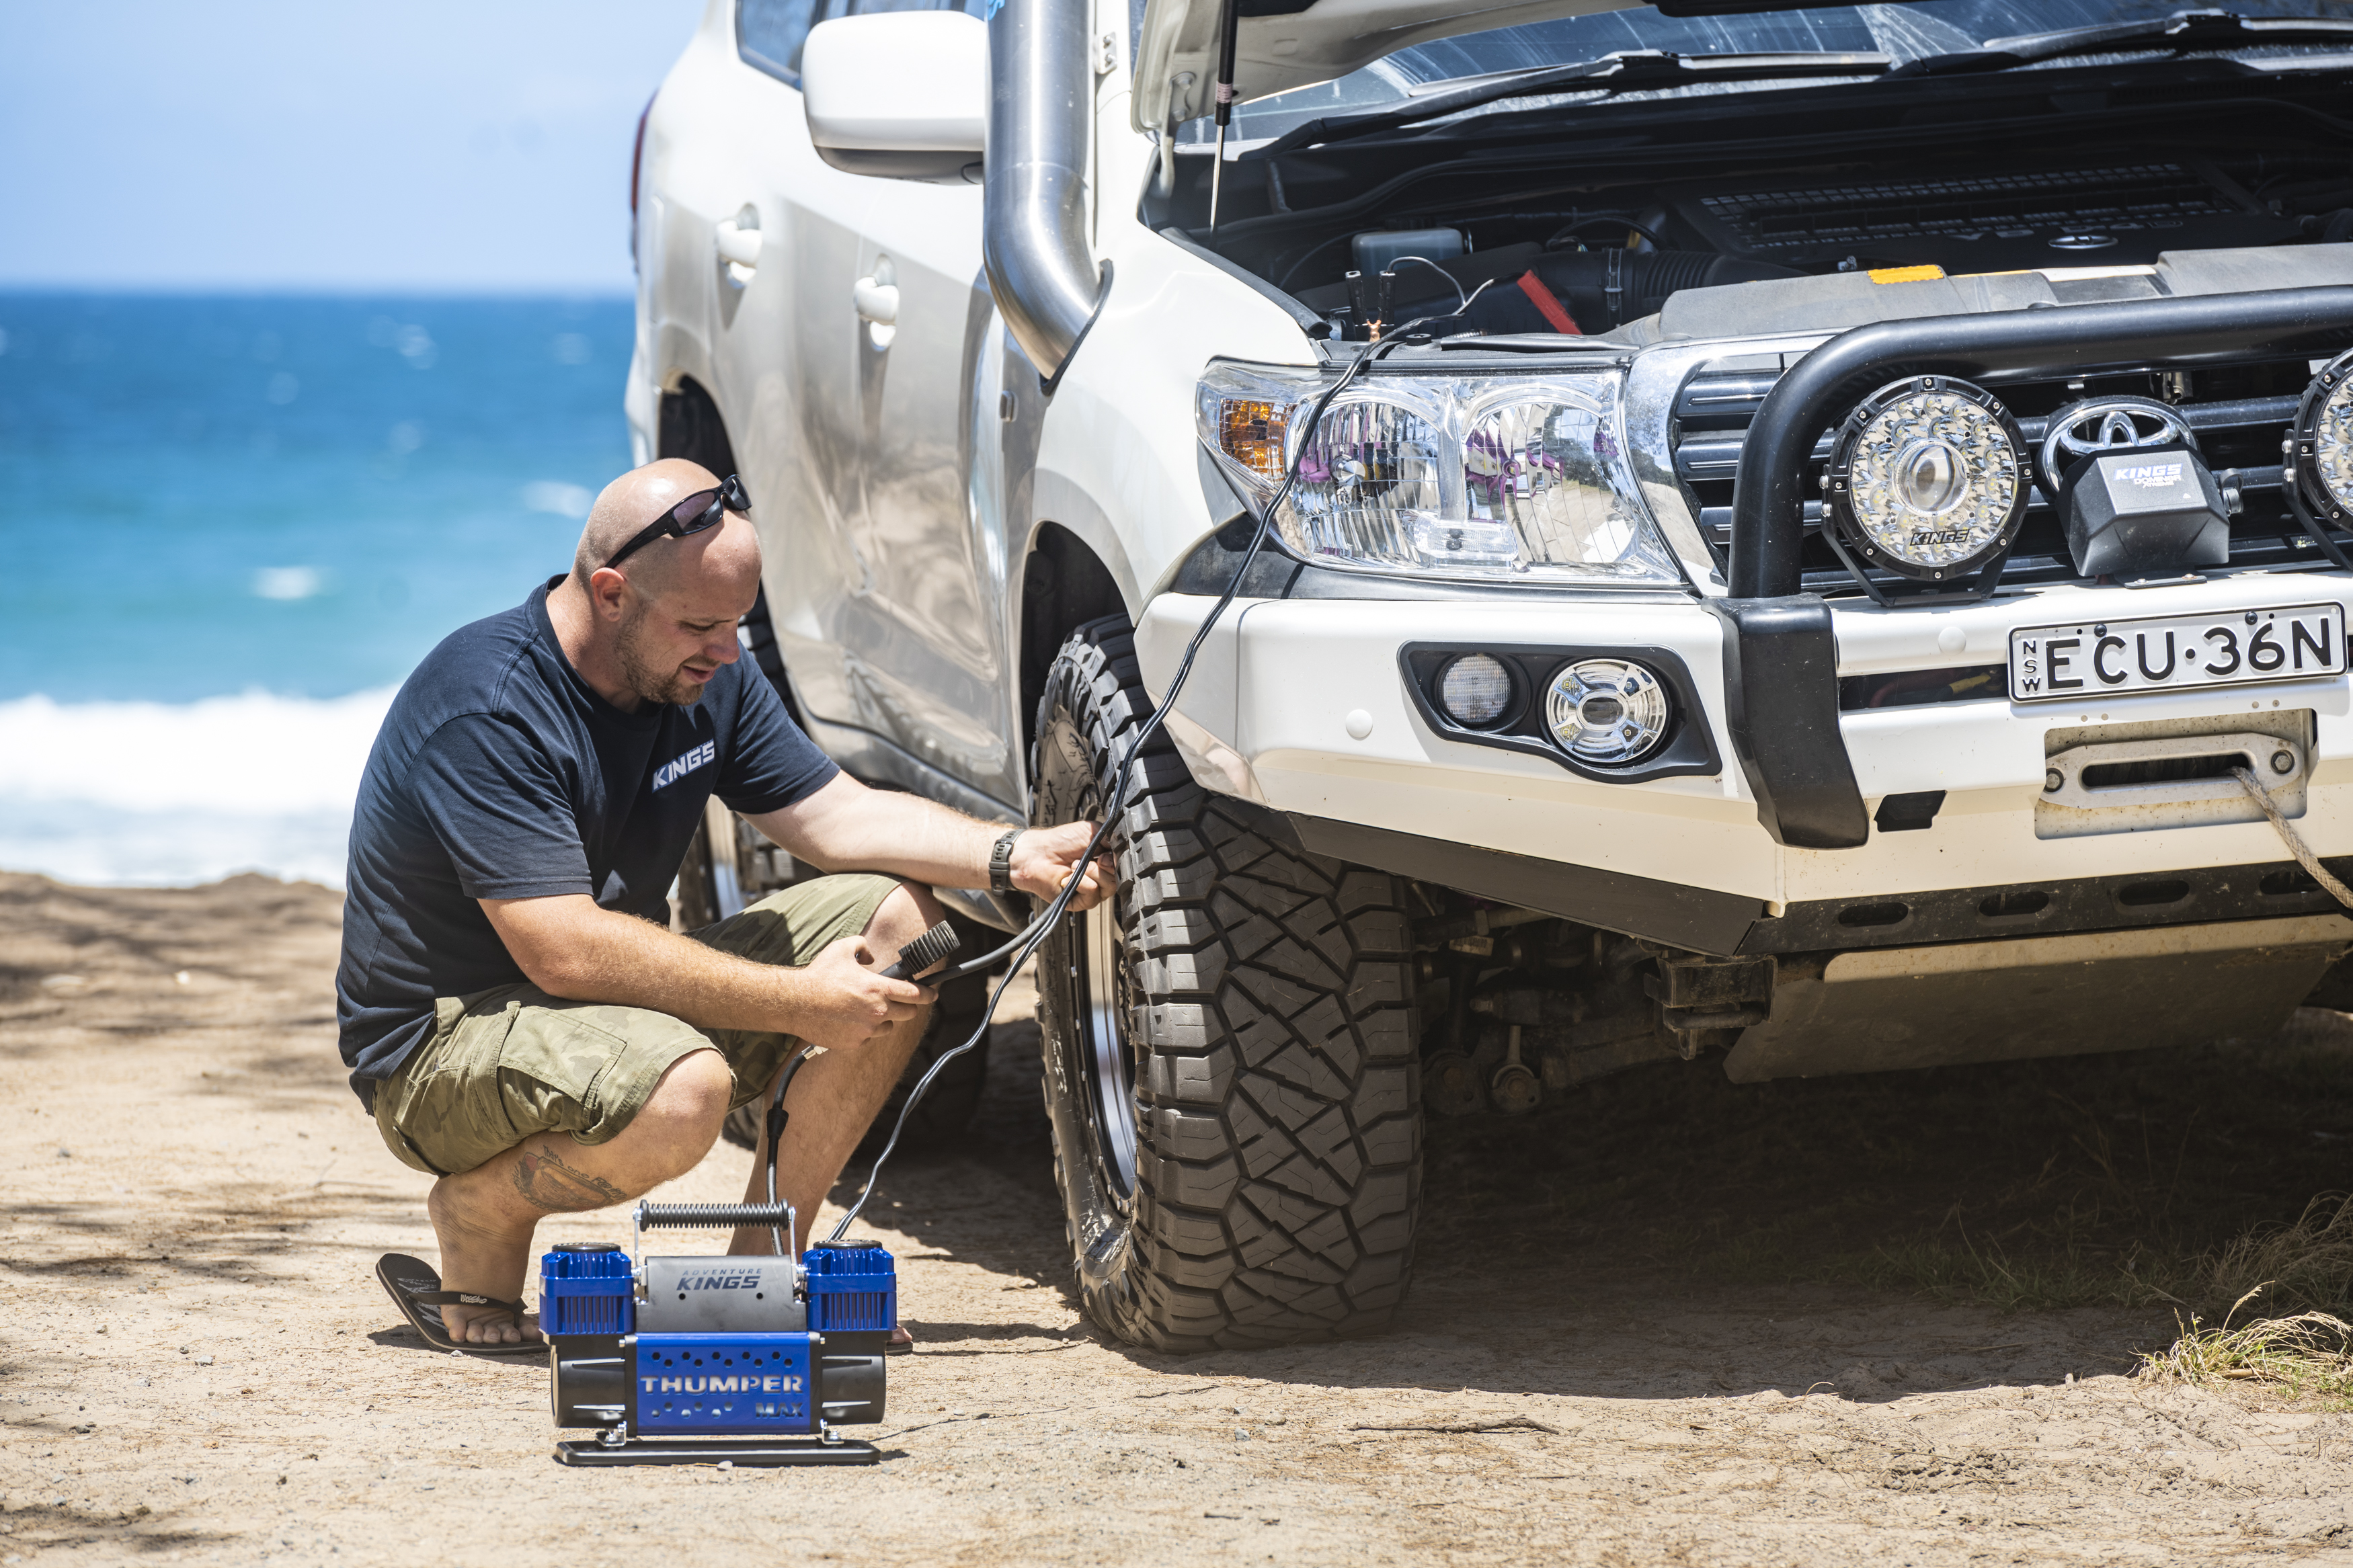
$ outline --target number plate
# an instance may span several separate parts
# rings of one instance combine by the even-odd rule
[[[2195,689],[2343,675],[2348,666],[2343,605],[2324,604],[2252,611],[2021,628],[2010,633],[2010,691],[2014,701],[2076,700],[2087,696]]]

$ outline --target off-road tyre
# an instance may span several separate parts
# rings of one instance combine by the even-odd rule
[[[1138,758],[1114,840],[1123,889],[1106,910],[1067,920],[1042,943],[1038,972],[1045,1088],[1077,1289],[1092,1320],[1123,1342],[1167,1352],[1263,1345],[1371,1332],[1388,1326],[1408,1292],[1420,1184],[1419,1079],[1405,889],[1390,875],[1300,852],[1263,807],[1201,789],[1165,737]],[[1033,823],[1042,826],[1100,816],[1118,761],[1149,714],[1125,619],[1110,616],[1078,628],[1046,675],[1033,759]]]

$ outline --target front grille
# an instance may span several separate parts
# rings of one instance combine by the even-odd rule
[[[2017,418],[2031,454],[2039,454],[2052,413],[2089,397],[2130,395],[2170,403],[2197,435],[2206,462],[2216,473],[2237,469],[2244,510],[2232,520],[2231,564],[2249,567],[2323,560],[2293,516],[2281,494],[2281,442],[2313,371],[2302,359],[2176,369],[2156,368],[2084,378],[2031,377],[1985,382]],[[1728,560],[1734,485],[1749,422],[1778,378],[1777,371],[1697,374],[1683,384],[1670,429],[1676,474],[1711,545]],[[2038,485],[2001,581],[2005,584],[2076,581],[2060,518]],[[1807,592],[1861,591],[1820,535],[1820,504],[1809,500],[1801,565]],[[1828,459],[1834,431],[1826,429],[1814,447],[1815,478]]]

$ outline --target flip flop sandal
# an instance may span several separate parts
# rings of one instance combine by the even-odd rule
[[[914,1353],[915,1342],[908,1330],[902,1325],[893,1330],[885,1348],[885,1355],[903,1355]]]
[[[492,1307],[507,1312],[519,1329],[522,1326],[523,1313],[520,1303],[512,1303],[476,1293],[443,1290],[437,1272],[413,1257],[389,1253],[379,1259],[375,1272],[415,1331],[434,1349],[482,1356],[544,1355],[547,1346],[543,1338],[515,1344],[489,1345],[470,1343],[451,1338],[438,1309],[447,1304]]]

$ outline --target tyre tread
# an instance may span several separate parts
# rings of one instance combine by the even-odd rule
[[[1253,1346],[1377,1331],[1391,1323],[1409,1284],[1421,1171],[1408,915],[1397,878],[1293,849],[1262,829],[1262,809],[1200,788],[1164,735],[1140,755],[1123,809],[1123,876],[1134,910],[1127,939],[1141,954],[1139,1022],[1147,1051],[1138,1076],[1137,1184],[1124,1258],[1105,1272],[1076,1271],[1088,1313],[1120,1339],[1163,1351]],[[1050,673],[1040,711],[1038,776],[1044,779],[1050,715],[1060,708],[1086,743],[1101,795],[1113,764],[1150,714],[1128,625],[1114,616],[1078,628]],[[1062,1147],[1063,1118],[1056,1117],[1057,1172],[1065,1183],[1084,1152]],[[1074,1258],[1086,1251],[1077,1200],[1067,1205]],[[1052,1023],[1048,1009],[1049,1100],[1054,1097]]]

